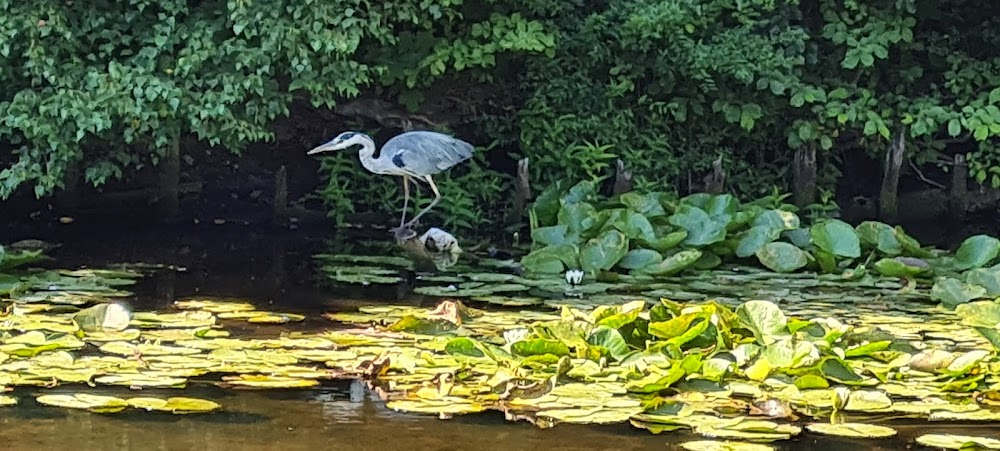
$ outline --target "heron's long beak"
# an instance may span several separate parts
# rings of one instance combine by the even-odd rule
[[[329,142],[318,146],[307,152],[307,155],[312,155],[328,151],[335,150],[335,143]]]

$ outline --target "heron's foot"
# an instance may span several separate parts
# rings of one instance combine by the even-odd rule
[[[403,242],[416,237],[417,236],[417,232],[406,225],[403,226],[390,229],[390,230],[394,235],[395,239],[399,242]]]

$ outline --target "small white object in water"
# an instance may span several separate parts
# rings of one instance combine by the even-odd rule
[[[567,270],[565,274],[565,278],[566,282],[572,285],[577,285],[581,283],[584,273],[582,270]]]
[[[440,252],[461,253],[461,249],[456,238],[451,234],[439,228],[432,227],[421,236],[420,240],[428,251],[435,252]]]

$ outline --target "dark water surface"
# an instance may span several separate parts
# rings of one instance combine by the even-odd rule
[[[680,432],[654,435],[627,425],[609,426],[559,425],[546,431],[524,422],[507,422],[500,413],[456,417],[445,421],[432,416],[397,413],[388,409],[360,383],[339,380],[311,390],[225,390],[193,381],[185,391],[169,390],[85,389],[91,393],[130,397],[149,394],[203,397],[220,402],[226,411],[217,414],[182,416],[141,413],[98,414],[36,405],[32,397],[42,390],[27,388],[15,391],[22,403],[17,407],[0,410],[0,445],[5,450],[443,450],[602,450],[679,449],[678,442],[705,439]],[[251,228],[205,227],[197,229],[167,229],[137,232],[83,232],[33,237],[58,241],[64,245],[52,253],[59,267],[100,266],[126,262],[159,263],[184,267],[185,271],[161,271],[134,286],[136,309],[165,309],[177,298],[198,295],[241,297],[267,309],[311,313],[351,309],[359,305],[380,302],[414,305],[432,304],[434,300],[408,294],[407,284],[377,291],[361,289],[335,289],[318,286],[311,255],[328,251],[331,243],[342,251],[356,250],[359,236],[335,236],[326,232],[262,233]],[[860,450],[910,449],[916,435],[931,432],[996,436],[1000,428],[976,426],[893,424],[901,433],[896,439],[861,442],[826,438],[805,432],[794,440],[773,444],[775,449]],[[330,323],[320,318],[278,329],[328,327]],[[44,393],[73,392],[73,387],[61,387]],[[32,237],[19,235],[3,241]]]

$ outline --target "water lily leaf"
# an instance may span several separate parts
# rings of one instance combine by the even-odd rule
[[[708,213],[700,208],[690,205],[680,205],[675,212],[668,220],[671,225],[684,229],[687,233],[684,243],[689,246],[705,246],[723,241],[726,237],[726,228],[728,221],[723,221],[709,216]]]
[[[791,244],[783,242],[773,242],[765,245],[756,251],[756,255],[761,264],[775,272],[783,273],[792,272],[802,268],[808,263],[808,258],[806,253],[797,247]]]
[[[875,221],[864,221],[858,225],[855,229],[862,243],[883,253],[890,256],[895,256],[900,255],[903,251],[903,246],[898,239],[894,228],[886,224]]]
[[[193,311],[184,311],[176,313],[134,312],[132,316],[131,326],[141,328],[181,328],[206,327],[215,325],[216,321],[216,315],[210,312],[197,310]]]
[[[897,436],[897,431],[889,427],[859,423],[842,423],[838,424],[824,423],[813,423],[806,425],[806,429],[811,432],[826,435],[857,438],[885,438]]]
[[[941,302],[947,308],[954,308],[961,304],[966,303],[974,299],[978,299],[986,296],[986,289],[980,286],[966,284],[957,279],[951,278],[946,278],[935,282],[930,293],[931,299]]]
[[[617,408],[598,407],[596,408],[581,408],[547,409],[539,412],[538,416],[551,418],[565,423],[582,424],[614,424],[624,422],[628,420],[634,415],[642,412],[642,408],[638,406],[633,407]]]
[[[448,396],[437,399],[403,399],[393,400],[386,403],[386,407],[393,410],[415,413],[450,414],[467,414],[485,411],[486,407],[479,403],[459,397]]]
[[[565,268],[563,259],[558,256],[556,252],[565,252],[565,245],[561,246],[549,246],[539,249],[533,251],[522,258],[521,262],[525,269],[530,272],[544,274],[561,274]],[[570,250],[574,255],[575,260],[575,250]]]
[[[702,251],[695,249],[688,249],[676,253],[664,259],[663,261],[656,265],[644,267],[641,272],[652,275],[664,276],[676,274],[691,266],[700,259],[702,255]]]
[[[445,347],[445,352],[457,359],[465,358],[473,360],[485,358],[487,357],[481,346],[476,340],[466,337],[460,337],[449,340]]]
[[[925,434],[916,438],[916,442],[922,445],[933,448],[942,449],[975,449],[979,448],[992,449],[1000,449],[1000,440],[986,437],[946,434]]]
[[[783,210],[772,209],[761,212],[755,219],[753,223],[753,227],[761,226],[773,228],[781,230],[794,230],[800,228],[800,219],[794,212]]]
[[[0,395],[0,407],[13,406],[18,405],[18,399],[12,396],[6,395]]]
[[[174,306],[183,310],[202,310],[214,313],[219,313],[254,310],[255,308],[252,304],[243,301],[231,299],[188,298],[174,301]]]
[[[877,261],[874,266],[877,271],[884,276],[891,277],[913,277],[929,271],[930,267],[923,261],[923,265],[917,266],[918,263],[912,265],[914,259],[902,258],[884,258]]]
[[[580,259],[581,269],[588,271],[609,270],[623,258],[628,251],[628,238],[618,230],[607,230],[599,235],[598,237],[590,240],[581,247],[580,254]]]
[[[774,451],[773,447],[764,444],[740,442],[728,441],[719,441],[704,440],[700,441],[690,441],[679,444],[683,449],[691,451]]]
[[[306,316],[292,313],[268,313],[264,315],[253,316],[246,319],[247,322],[254,323],[282,324],[290,322],[299,322],[304,320]]]
[[[183,388],[187,382],[186,378],[171,377],[144,373],[130,373],[126,374],[120,374],[108,375],[95,378],[94,382],[105,385],[113,385],[133,387],[178,388]]]
[[[45,405],[78,409],[82,409],[97,413],[112,413],[119,412],[125,409],[128,405],[124,399],[113,397],[80,393],[71,395],[44,395],[36,397],[36,401],[41,404]]]
[[[852,369],[844,362],[839,359],[833,358],[826,358],[820,366],[821,374],[825,377],[843,383],[861,382],[863,379]]]
[[[781,228],[776,227],[769,225],[755,226],[746,231],[741,237],[735,250],[735,254],[741,258],[746,258],[756,254],[764,246],[778,239],[782,230]]]
[[[261,375],[248,374],[233,376],[222,376],[223,385],[232,386],[242,388],[307,388],[319,385],[319,381],[312,379],[303,379],[292,377]]]
[[[442,319],[437,319],[419,318],[413,315],[407,315],[392,324],[388,328],[389,331],[398,332],[406,332],[425,335],[438,335],[451,333],[457,329],[457,325],[449,321]]]
[[[624,269],[637,269],[658,264],[663,261],[663,256],[657,251],[649,249],[633,249],[627,253],[618,263],[618,266]]]
[[[875,390],[853,390],[843,410],[848,411],[868,412],[883,411],[892,407],[892,400],[884,392]]]
[[[817,247],[831,254],[842,257],[851,258],[855,258],[860,257],[860,241],[857,233],[853,227],[842,221],[834,219],[828,219],[813,225],[810,229],[810,236]]]
[[[568,227],[564,224],[559,224],[559,225],[543,227],[539,227],[531,231],[531,237],[533,241],[547,246],[550,245],[556,245],[567,244],[567,237]]]
[[[986,289],[987,296],[995,296],[1000,295],[1000,268],[978,268],[968,271],[965,275],[965,280],[967,284],[980,286]]]
[[[676,247],[687,239],[688,234],[687,230],[681,230],[677,231],[671,232],[664,236],[648,242],[644,242],[647,246],[659,252],[664,253]]]
[[[617,329],[605,326],[598,326],[592,330],[587,338],[587,343],[607,350],[611,357],[619,361],[621,360],[631,352],[627,343],[622,335]]]
[[[795,379],[794,384],[799,390],[819,389],[829,388],[829,382],[821,376],[813,374],[806,374]]]
[[[157,355],[178,355],[199,354],[199,350],[186,347],[159,345],[151,343],[141,343],[135,344],[127,342],[109,342],[101,345],[99,348],[102,352],[112,354],[128,356],[144,355],[148,356]]]
[[[531,339],[515,342],[511,347],[512,352],[517,355],[525,357],[532,356],[550,354],[559,357],[569,355],[569,348],[562,342],[558,340],[542,339]]]
[[[1000,241],[996,238],[986,235],[975,235],[964,240],[955,253],[955,265],[957,269],[963,270],[982,267],[987,265],[1000,254]]]
[[[771,342],[777,337],[788,334],[787,327],[787,319],[779,307],[772,302],[755,300],[746,302],[741,305],[737,308],[736,313],[742,324],[753,332],[761,344],[766,344]]]

